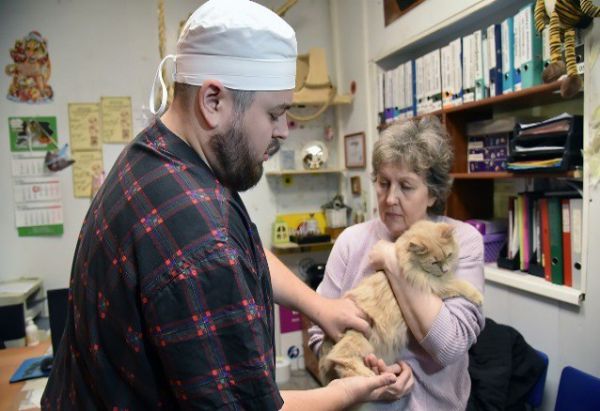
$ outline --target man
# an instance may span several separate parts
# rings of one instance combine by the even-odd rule
[[[398,396],[410,389],[411,374],[372,363],[380,376],[347,378],[313,391],[279,392],[275,381],[273,301],[304,312],[337,339],[347,326],[368,332],[368,325],[350,300],[324,300],[309,289],[269,252],[266,257],[258,233],[237,193],[256,185],[262,174],[262,163],[275,153],[288,132],[285,113],[291,102],[295,78],[296,41],[293,29],[268,9],[247,0],[210,0],[189,18],[178,42],[174,76],[176,83],[173,102],[166,113],[136,137],[120,156],[94,200],[84,222],[74,259],[68,324],[41,404],[44,409],[235,409],[262,410],[291,409],[339,409],[360,401]],[[165,106],[164,84],[160,114]],[[162,60],[157,75],[161,82]]]

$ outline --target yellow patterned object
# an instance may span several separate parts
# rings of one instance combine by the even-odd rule
[[[286,223],[291,230],[295,230],[303,223],[307,221],[312,217],[317,221],[319,229],[321,233],[325,233],[326,229],[326,221],[325,214],[321,211],[317,211],[313,212],[298,213],[282,214],[278,214],[275,219]]]

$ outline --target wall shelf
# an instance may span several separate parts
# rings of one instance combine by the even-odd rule
[[[315,243],[299,244],[291,242],[275,244],[272,245],[272,249],[275,254],[288,254],[293,253],[315,251],[328,249],[328,248],[332,247],[335,241],[333,239],[332,241]]]
[[[543,84],[501,95],[461,104],[453,107],[449,107],[429,113],[417,115],[413,118],[420,118],[427,115],[436,116],[442,116],[444,122],[446,116],[460,115],[464,113],[471,115],[475,113],[487,113],[494,109],[503,108],[514,110],[530,107],[562,102],[567,101],[560,96],[560,92],[561,80],[551,83]],[[381,124],[377,127],[379,131],[385,129],[396,122],[392,122],[387,124]],[[575,96],[571,100],[582,98],[583,93],[582,91]]]
[[[516,173],[503,171],[501,172],[486,172],[464,173],[451,173],[451,176],[455,179],[465,180],[474,179],[504,179],[527,178],[556,178],[579,179],[583,178],[582,170],[578,169],[577,170],[573,170],[557,172],[547,172],[525,173]]]
[[[340,174],[344,172],[344,170],[338,169],[318,169],[316,170],[289,170],[273,171],[269,171],[264,174],[267,176],[279,176],[292,175],[315,174]]]
[[[551,283],[540,277],[518,271],[511,271],[500,268],[494,263],[484,265],[485,280],[493,283],[505,285],[509,287],[525,291],[559,301],[580,306],[585,297],[585,293],[580,290],[565,286]]]

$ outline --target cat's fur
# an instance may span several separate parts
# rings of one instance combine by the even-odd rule
[[[395,362],[398,354],[406,345],[408,330],[399,306],[384,272],[379,271],[362,280],[357,286],[346,294],[367,314],[371,322],[372,332],[368,339],[360,332],[350,330],[334,345],[332,340],[326,337],[322,346],[319,364],[321,380],[326,383],[336,378],[358,375],[369,376],[375,374],[364,363],[364,357],[371,352],[389,364]],[[459,249],[453,235],[453,227],[448,224],[422,220],[414,224],[400,237],[396,240],[395,247],[398,263],[407,279],[415,288],[428,291],[443,299],[461,296],[478,305],[482,304],[483,296],[473,285],[454,276]]]

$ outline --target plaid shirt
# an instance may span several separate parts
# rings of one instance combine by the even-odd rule
[[[258,234],[238,194],[222,186],[194,150],[158,121],[139,135],[123,152],[94,199],[83,224],[76,250],[70,284],[69,318],[42,401],[43,409],[129,409],[201,409],[272,410],[281,408],[283,402],[275,383],[273,298],[268,266]]]

